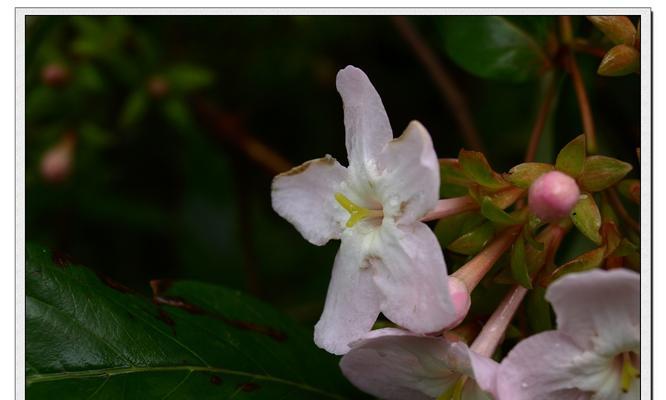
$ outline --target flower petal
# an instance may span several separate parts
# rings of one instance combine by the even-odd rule
[[[393,137],[391,127],[379,94],[363,71],[353,66],[348,66],[338,72],[336,80],[336,87],[342,98],[344,111],[344,121],[346,132],[346,146],[348,154],[350,168],[362,170],[366,169],[366,162],[374,160],[376,156]]]
[[[424,224],[420,222],[406,226],[397,226],[385,217],[382,227],[377,232],[378,238],[374,240],[371,252],[376,268],[374,279],[383,296],[381,310],[387,318],[395,323],[416,333],[432,333],[445,328],[459,319],[450,297],[446,267],[440,246],[433,232]]]
[[[338,239],[343,231],[345,221],[348,216],[345,210],[341,208],[335,199],[334,195],[339,189],[341,184],[347,177],[347,170],[331,157],[325,157],[309,161],[289,171],[275,177],[272,184],[272,206],[277,213],[295,226],[305,239],[316,245],[323,245],[331,239]]]
[[[483,391],[490,393],[496,396],[497,389],[496,391],[497,372],[499,367],[498,363],[490,358],[480,355],[468,348],[467,351],[468,355],[473,372],[474,378],[478,387]],[[480,393],[477,397],[481,397]]]
[[[497,374],[497,396],[499,400],[576,400],[589,398],[590,393],[577,388],[585,385],[587,380],[595,380],[599,371],[595,369],[583,368],[577,362],[585,352],[565,334],[555,331],[549,331],[532,336],[518,343],[503,360]]]
[[[609,271],[597,270],[567,275],[552,284],[548,289],[546,297],[552,304],[557,317],[558,330],[568,334],[581,348],[592,349],[610,357],[627,350],[639,351],[640,299],[639,274],[623,269]]]
[[[379,156],[378,161],[382,173],[375,180],[376,189],[381,201],[385,215],[393,216],[398,224],[409,224],[420,219],[435,207],[439,198],[440,180],[440,171],[438,159],[434,149],[431,137],[425,128],[417,121],[411,121],[402,135],[390,142]]]
[[[382,399],[394,400],[415,399],[433,399],[455,384],[461,373],[456,370],[452,370],[451,366],[458,366],[468,373],[469,362],[463,349],[439,338],[406,334],[408,335],[387,335],[361,340],[341,359],[340,366],[344,375],[356,386],[366,392]]]
[[[363,238],[352,229],[347,229],[343,235],[341,245],[334,263],[323,313],[315,327],[314,342],[320,347],[334,354],[345,354],[349,349],[349,344],[361,338],[371,329],[379,314],[381,296],[374,283],[372,277],[373,271],[367,264],[365,260],[366,254],[363,244]]]

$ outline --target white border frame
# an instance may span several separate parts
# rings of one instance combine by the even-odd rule
[[[653,316],[652,303],[653,299],[652,284],[653,273],[652,264],[652,182],[652,123],[653,119],[652,66],[652,8],[523,8],[333,8],[161,8],[140,7],[136,8],[15,8],[16,41],[15,46],[15,96],[16,195],[15,216],[16,220],[15,257],[16,266],[15,275],[15,336],[16,351],[15,356],[15,393],[17,399],[25,399],[25,219],[25,91],[25,17],[33,15],[232,15],[471,15],[639,15],[641,19],[641,174],[641,266],[641,380],[641,393],[644,398],[652,394],[652,340]]]

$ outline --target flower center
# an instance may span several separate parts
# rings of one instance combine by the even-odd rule
[[[362,207],[354,203],[341,193],[335,193],[335,198],[340,205],[350,214],[350,216],[345,225],[350,228],[360,221],[366,218],[379,217],[383,217],[383,210],[373,210]]]
[[[621,358],[620,383],[620,387],[622,392],[627,393],[631,387],[634,380],[640,377],[639,371],[637,367],[638,362],[636,356],[631,352],[624,352],[617,358]]]
[[[467,381],[468,377],[466,376],[461,376],[456,382],[456,383],[443,393],[437,397],[437,400],[462,400],[462,395],[463,389]]]

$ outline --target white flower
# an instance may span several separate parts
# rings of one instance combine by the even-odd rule
[[[502,400],[626,400],[639,398],[639,389],[638,373],[640,357],[639,274],[626,270],[607,271],[595,270],[590,272],[570,274],[553,283],[548,289],[546,297],[551,303],[557,316],[558,330],[538,334],[520,342],[502,362],[497,377],[498,396]]]
[[[358,68],[349,66],[338,73],[336,84],[343,101],[349,166],[345,168],[330,156],[309,161],[275,178],[272,187],[272,204],[276,212],[293,224],[306,240],[316,245],[323,245],[331,239],[341,239],[341,245],[335,260],[323,314],[315,328],[315,343],[330,352],[341,355],[349,351],[349,343],[359,339],[370,330],[380,312],[397,324],[417,333],[435,332],[442,329],[459,318],[450,299],[446,269],[441,249],[433,233],[420,219],[437,204],[439,192],[439,165],[430,136],[420,123],[412,121],[402,135],[395,140],[380,97],[365,74]]]
[[[472,350],[463,342],[452,342],[440,337],[419,336],[397,329],[388,328],[372,331],[363,339],[353,344],[351,351],[342,358],[340,365],[344,375],[358,388],[381,399],[390,400],[430,400],[434,399],[449,400],[491,400],[495,389],[497,362]]]

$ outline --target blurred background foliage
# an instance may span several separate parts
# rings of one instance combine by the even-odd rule
[[[309,245],[291,225],[271,211],[270,182],[275,173],[328,153],[345,162],[343,114],[335,83],[336,72],[350,63],[364,69],[380,93],[397,136],[412,119],[420,120],[430,131],[440,158],[456,157],[461,147],[481,149],[497,172],[522,163],[547,79],[555,79],[557,94],[535,159],[551,163],[560,148],[583,131],[572,81],[558,65],[557,17],[411,17],[404,19],[375,16],[32,16],[26,21],[26,236],[141,291],[148,292],[147,280],[158,278],[194,279],[245,290],[277,306],[305,324],[314,323],[320,315],[338,242],[332,242],[321,248]],[[635,74],[613,79],[596,75],[601,56],[590,50],[576,55],[591,103],[600,151],[638,166],[635,149],[640,146],[640,76]],[[459,111],[442,92],[422,58],[422,46],[430,50],[455,87],[479,139],[475,142],[461,124]],[[599,48],[608,49],[611,45],[585,18],[573,17],[574,32]],[[568,260],[591,246],[581,234],[571,234],[557,258]],[[502,292],[475,303],[475,313],[491,313]],[[526,307],[533,310],[546,307],[536,291]],[[446,252],[450,268],[465,259]],[[552,64],[547,68],[537,61],[544,57]]]

